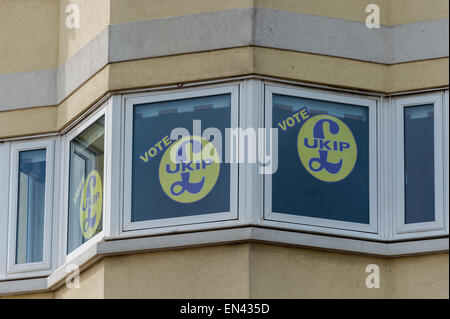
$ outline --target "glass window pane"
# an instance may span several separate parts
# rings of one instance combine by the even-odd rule
[[[105,121],[103,116],[70,142],[69,204],[67,250],[70,253],[102,230],[103,218],[103,203],[102,199],[103,195],[104,159],[104,133]]]
[[[39,262],[43,261],[43,244],[44,226],[45,204],[46,161],[46,149],[26,151],[19,152],[18,202],[17,211],[17,227],[16,250],[16,264]]]
[[[279,163],[277,172],[272,176],[272,212],[358,223],[369,224],[369,123],[367,107],[273,94],[273,127],[279,128]],[[305,121],[297,121],[293,115],[305,107],[311,117]],[[282,130],[278,123],[287,123],[288,129]],[[284,122],[289,117],[294,119]]]
[[[187,143],[169,140],[172,129],[180,127],[186,129],[193,135],[193,120],[201,120],[201,129],[217,128],[225,138],[225,128],[230,128],[231,110],[231,94],[219,95],[138,105],[134,107],[133,123],[132,196],[132,222],[224,212],[230,211],[230,168],[228,163],[215,163],[211,164],[209,160],[203,159],[193,164],[173,163],[167,161],[170,150],[176,148],[177,154],[185,147],[194,153],[205,148],[213,139],[203,140],[197,137]],[[222,155],[226,144],[222,143]]]
[[[432,103],[428,105],[407,107],[404,110],[404,159],[405,169],[404,173],[405,177],[405,224],[433,221],[435,220],[434,169],[434,107]]]

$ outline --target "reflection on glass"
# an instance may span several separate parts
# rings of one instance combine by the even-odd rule
[[[358,223],[369,224],[369,133],[368,108],[359,106],[311,99],[273,94],[273,127],[279,128],[278,141],[279,162],[278,170],[272,177],[272,212]],[[352,133],[357,144],[357,157],[355,165],[351,173],[342,180],[334,182],[328,182],[317,179],[306,170],[299,157],[297,142],[300,129],[303,124],[299,123],[283,132],[277,124],[305,107],[311,116],[326,114],[336,117],[346,124]],[[318,150],[315,155],[319,156]]]
[[[16,262],[16,264],[39,262],[43,261],[43,245],[44,223],[45,201],[46,157],[46,149],[39,149],[41,150],[23,151],[19,153],[18,199],[17,212]]]
[[[70,253],[102,230],[103,213],[102,209],[104,162],[104,131],[105,121],[103,116],[70,142],[70,148],[69,199],[68,204],[69,208],[68,221],[67,246],[67,252]]]
[[[138,105],[134,106],[133,133],[132,188],[132,222],[226,212],[230,211],[230,164],[222,163],[214,169],[208,162],[196,167],[196,163],[188,166],[176,165],[170,165],[168,171],[165,154],[171,145],[178,146],[175,142],[169,139],[172,129],[180,127],[186,129],[193,135],[193,120],[201,120],[201,129],[217,128],[225,139],[225,128],[230,128],[231,112],[231,94],[219,95]],[[225,154],[225,143],[222,143],[222,154]],[[192,145],[196,145],[197,141],[193,141]],[[159,172],[161,165],[163,172]]]
[[[433,104],[428,105],[407,107],[404,110],[404,147],[405,169],[404,173],[405,177],[405,224],[433,221],[435,220],[434,179],[434,113]]]

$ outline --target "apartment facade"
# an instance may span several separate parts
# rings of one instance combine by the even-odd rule
[[[0,0],[0,249],[0,298],[449,298],[448,236],[449,232],[449,105],[448,0],[338,0],[229,0],[94,0]],[[195,154],[203,153],[197,160],[188,159]]]

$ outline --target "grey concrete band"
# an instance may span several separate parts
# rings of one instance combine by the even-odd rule
[[[22,108],[58,104],[108,63],[186,53],[190,53],[252,45],[354,59],[363,61],[390,64],[445,57],[449,56],[449,19],[427,21],[369,30],[364,23],[320,16],[314,16],[261,8],[246,8],[233,10],[117,24],[111,25],[90,42],[70,59],[55,70],[47,70],[13,74],[0,75],[0,111]]]
[[[314,16],[261,8],[252,8],[153,20],[116,24],[110,26],[109,62],[114,62],[193,52],[221,49],[251,45],[348,58],[364,61],[389,64],[445,57],[449,56],[448,35],[449,19],[427,21],[368,30],[364,23],[320,16]]]
[[[241,9],[235,10],[177,17],[111,25],[110,30],[110,62],[115,62],[128,60],[170,55],[183,53],[196,52],[250,45],[254,44],[252,39],[253,9]]]
[[[57,68],[57,95],[56,99],[58,104],[98,71],[108,64],[109,40],[109,33],[108,29],[106,29],[91,41],[66,62]]]
[[[257,9],[255,17],[255,45],[259,46],[311,53],[348,58],[372,62],[385,63],[389,60],[387,55],[385,43],[385,34],[387,30],[384,26],[379,29],[368,29],[363,23],[319,16],[305,15],[281,11],[262,9]]]
[[[51,69],[49,70],[43,70],[12,74],[0,75],[0,111],[30,107],[57,105],[56,93],[57,83],[56,70]]]
[[[448,35],[449,19],[435,20],[399,25],[392,27],[382,26],[378,29],[374,28],[370,29],[363,23],[327,17],[306,15],[274,10],[262,9],[257,9],[255,17],[255,45],[274,48],[354,59],[363,61],[390,64],[445,57],[449,57],[449,42]]]
[[[397,63],[444,57],[449,57],[449,19],[436,20],[400,25],[390,28],[386,35],[386,48],[388,55],[386,63],[392,64]]]

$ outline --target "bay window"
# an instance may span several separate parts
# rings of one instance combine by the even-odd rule
[[[320,234],[329,249],[331,236],[350,237],[353,251],[364,251],[368,239],[379,249],[389,249],[392,242],[430,238],[437,239],[448,235],[448,91],[385,97],[309,88],[258,79],[251,79],[230,83],[137,93],[112,94],[69,127],[53,136],[14,138],[0,141],[0,280],[47,276],[53,271],[62,272],[61,267],[75,261],[94,258],[98,242],[156,235],[205,231],[199,242],[209,243],[208,231],[248,226],[248,236],[255,240],[267,240],[256,235],[258,228],[290,231],[267,239],[284,242],[286,236],[296,236],[296,232]],[[263,158],[277,151],[277,160],[269,159],[276,169],[272,174],[261,168],[263,163],[229,163],[238,159]],[[260,141],[260,128],[278,128],[277,138],[267,153],[267,140]],[[230,145],[228,138],[238,140]]]

